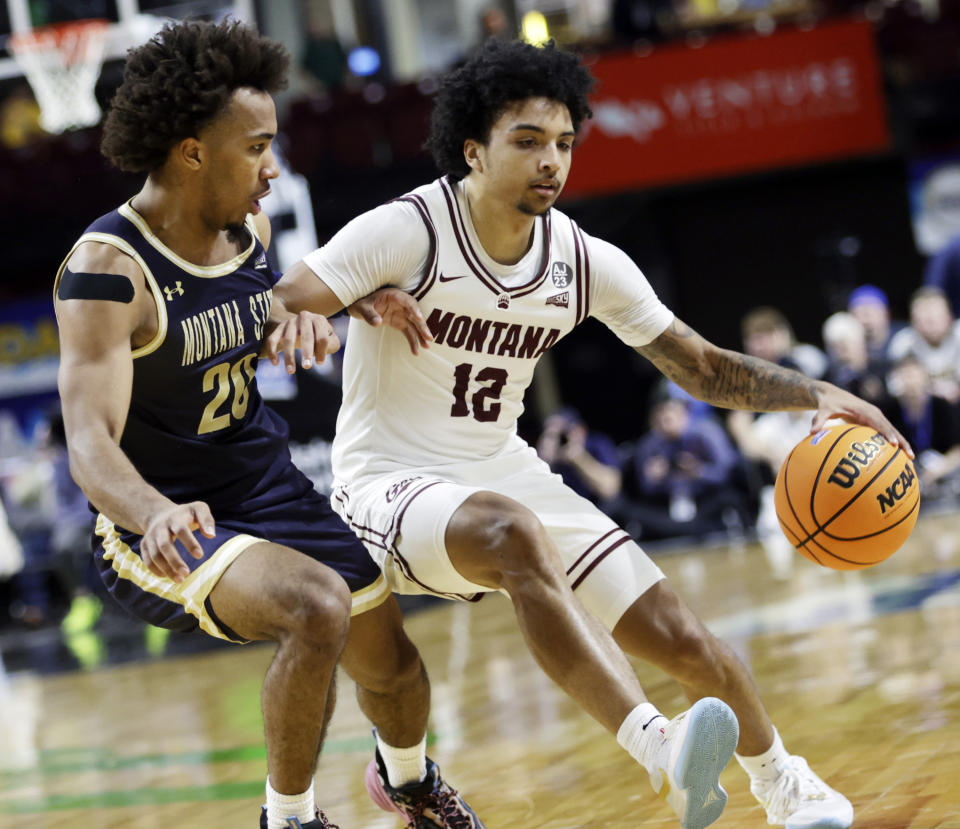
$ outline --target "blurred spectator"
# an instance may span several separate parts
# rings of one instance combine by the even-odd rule
[[[347,55],[332,27],[332,21],[315,16],[311,16],[307,24],[304,43],[299,65],[318,92],[336,90],[343,86],[347,68]]]
[[[811,344],[797,343],[793,329],[784,314],[775,308],[763,306],[749,311],[741,321],[741,331],[744,350],[747,354],[764,359],[782,366],[798,370],[810,377],[821,378],[826,368],[826,357],[821,350]]]
[[[18,573],[23,568],[24,562],[22,547],[18,538],[10,526],[2,499],[0,499],[0,581],[5,581]]]
[[[611,23],[614,39],[630,44],[638,40],[657,42],[664,40],[677,25],[675,8],[672,0],[613,0],[611,11]]]
[[[9,461],[0,480],[0,488],[10,525],[20,542],[24,558],[24,568],[12,578],[14,593],[10,608],[11,616],[31,627],[37,627],[48,623],[51,618],[53,596],[50,589],[48,568],[50,548],[49,543],[54,511],[52,480],[52,466],[42,449],[36,446],[29,446],[22,455]]]
[[[21,442],[18,454],[6,458],[0,470],[0,488],[12,528],[22,549],[23,567],[12,578],[10,615],[30,626],[40,626],[51,622],[62,613],[64,602],[69,603],[69,611],[63,621],[64,631],[71,633],[89,629],[100,615],[101,601],[92,594],[92,588],[100,583],[93,572],[92,547],[93,517],[85,497],[70,476],[62,419],[58,411],[38,420],[30,440]]]
[[[960,318],[960,236],[956,236],[929,259],[926,266],[923,280],[925,285],[940,288],[948,298],[954,317]]]
[[[888,361],[888,346],[894,330],[890,315],[888,298],[883,290],[871,284],[864,284],[854,289],[850,294],[847,301],[847,309],[863,326],[866,337],[868,353],[871,359],[883,363]]]
[[[537,452],[556,474],[560,474],[566,484],[579,494],[600,506],[620,493],[621,483],[620,457],[616,446],[610,438],[602,434],[588,429],[577,411],[571,408],[564,408],[547,417],[537,443]]]
[[[29,86],[25,83],[15,87],[0,105],[0,142],[6,149],[19,149],[32,143],[38,138],[47,134],[40,125],[41,110]]]
[[[637,442],[625,465],[622,495],[616,506],[616,517],[629,532],[642,539],[659,539],[685,535],[696,536],[745,526],[747,511],[743,493],[731,484],[738,456],[724,429],[711,418],[692,419],[685,400],[661,396],[653,404],[651,412],[651,431]]]
[[[953,317],[945,294],[938,288],[924,286],[915,291],[910,301],[910,324],[892,337],[887,354],[892,362],[899,363],[905,356],[913,356],[925,367],[931,378],[933,393],[945,398],[952,403],[960,402],[960,324]]]
[[[794,548],[781,529],[776,514],[774,495],[776,477],[787,455],[798,442],[810,433],[810,427],[815,411],[799,411],[762,413],[753,420],[747,412],[733,411],[728,420],[728,428],[741,453],[755,465],[758,475],[763,482],[759,495],[759,512],[756,523],[756,532],[772,571],[777,578],[787,578],[791,574],[795,558]]]
[[[480,44],[490,38],[511,39],[513,35],[508,17],[502,8],[495,4],[487,7],[480,15]]]
[[[822,338],[827,353],[828,363],[825,379],[882,408],[888,397],[885,378],[887,365],[885,360],[871,359],[868,351],[865,329],[858,319],[849,313],[840,311],[830,316],[823,325]]]
[[[896,363],[890,375],[889,386],[893,398],[885,413],[892,423],[911,443],[916,454],[916,465],[925,498],[960,494],[960,409],[935,392],[933,382],[925,366],[915,355],[907,354]]]
[[[716,418],[719,410],[706,402],[694,397],[676,383],[664,377],[655,386],[654,397],[669,397],[681,400],[686,403],[689,414],[692,419],[697,419],[705,417]]]

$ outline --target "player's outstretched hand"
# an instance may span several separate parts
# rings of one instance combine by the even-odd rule
[[[400,331],[406,338],[413,354],[419,354],[419,347],[428,348],[433,339],[417,302],[412,296],[397,288],[384,287],[353,303],[348,309],[349,315],[363,320],[375,327],[385,324]]]
[[[873,428],[884,436],[891,444],[898,445],[911,459],[915,457],[914,452],[909,442],[890,422],[876,406],[832,384],[825,382],[821,384],[822,389],[818,401],[819,405],[811,425],[811,434],[821,430],[829,419],[836,417],[849,422],[867,426]]]
[[[302,311],[281,321],[271,320],[268,324],[268,332],[262,347],[262,356],[270,360],[274,365],[278,364],[281,351],[288,374],[293,374],[296,369],[296,361],[295,352],[298,347],[301,351],[301,364],[304,369],[310,369],[314,362],[323,363],[327,355],[334,353],[340,348],[340,341],[332,326],[324,316],[306,311]]]
[[[178,540],[190,555],[197,560],[203,557],[203,550],[194,535],[194,530],[200,530],[208,539],[215,536],[215,523],[208,505],[200,500],[185,504],[175,505],[155,515],[146,528],[141,541],[140,549],[142,561],[154,575],[170,579],[180,584],[189,574],[189,570],[175,544]]]

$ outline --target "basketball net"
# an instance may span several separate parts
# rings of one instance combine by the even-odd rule
[[[7,42],[11,52],[23,71],[34,92],[41,110],[40,124],[48,133],[61,133],[68,129],[88,127],[99,123],[102,114],[94,94],[96,82],[100,72],[110,23],[102,20],[84,20],[47,26],[12,34]]]

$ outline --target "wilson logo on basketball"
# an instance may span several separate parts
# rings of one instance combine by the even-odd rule
[[[915,472],[911,464],[907,463],[903,471],[897,479],[887,487],[885,492],[877,493],[877,501],[880,506],[881,514],[885,514],[887,509],[895,506],[909,491],[916,479]]]
[[[828,479],[828,483],[834,483],[846,489],[851,487],[859,475],[862,468],[866,467],[888,442],[880,433],[876,433],[867,441],[850,443],[850,451],[837,463]]]

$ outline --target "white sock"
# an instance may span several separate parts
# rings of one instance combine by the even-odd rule
[[[426,778],[426,734],[417,745],[406,748],[399,748],[388,745],[380,738],[379,733],[375,734],[378,749],[386,770],[389,784],[395,788],[411,783],[418,783]]]
[[[789,755],[784,746],[780,736],[774,727],[774,738],[771,747],[760,755],[746,757],[739,754],[735,754],[737,760],[751,778],[765,782],[771,782],[778,777]]]
[[[278,793],[272,788],[268,776],[266,786],[268,829],[288,829],[287,818],[296,817],[302,823],[306,823],[316,819],[313,781],[306,791],[300,794],[288,795]]]
[[[650,771],[653,758],[651,748],[659,743],[650,739],[655,736],[659,737],[659,728],[666,724],[666,718],[656,707],[648,702],[639,705],[629,713],[618,730],[617,741],[634,759]]]

